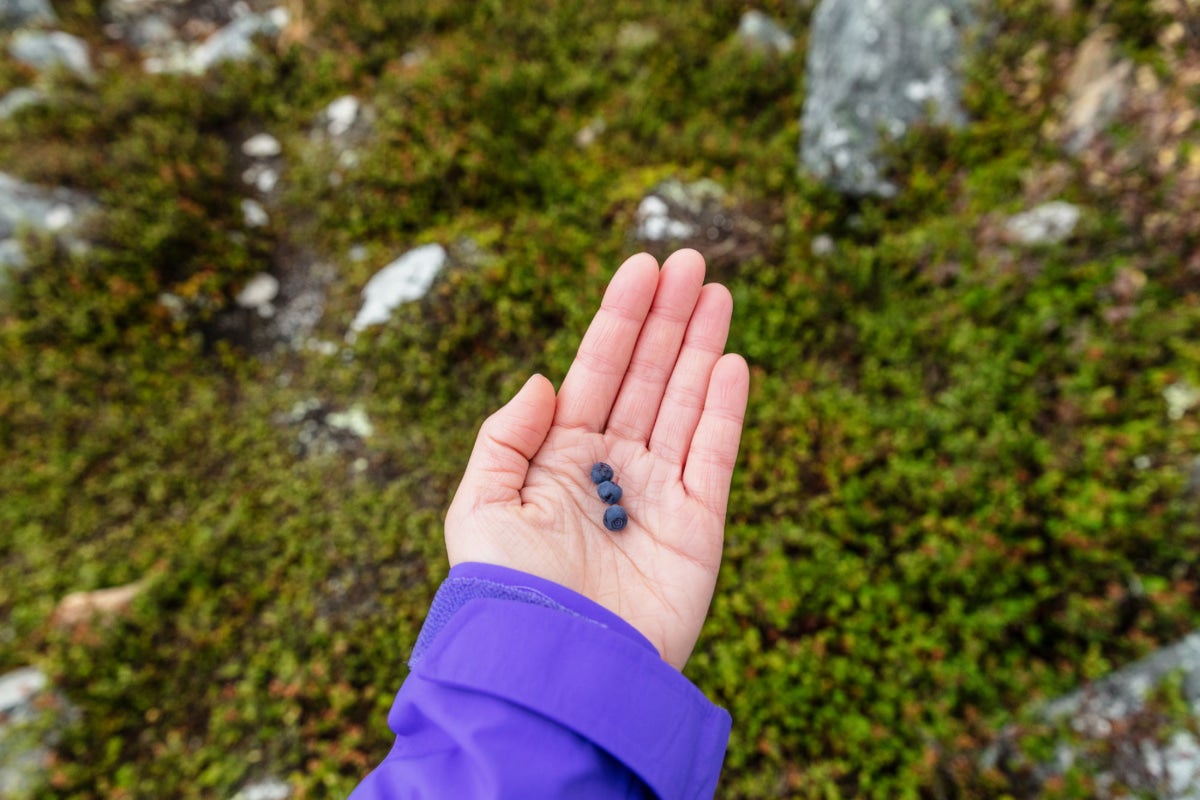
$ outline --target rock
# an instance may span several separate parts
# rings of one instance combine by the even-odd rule
[[[897,188],[883,177],[885,166],[879,154],[880,135],[901,137],[912,124],[924,121],[960,127],[966,120],[960,101],[963,33],[975,20],[972,0],[823,0],[813,14],[806,67],[807,92],[802,115],[801,161],[806,170],[838,190],[853,195],[893,196]]]
[[[409,251],[379,271],[368,281],[363,290],[364,301],[360,310],[350,326],[351,334],[373,325],[385,322],[390,318],[391,313],[398,305],[424,296],[447,261],[447,251],[440,244],[429,244]]]
[[[1171,422],[1181,420],[1187,412],[1200,405],[1200,390],[1185,381],[1181,381],[1169,385],[1161,392],[1167,406],[1166,413]]]
[[[1182,693],[1193,714],[1200,720],[1200,631],[1085,688],[1051,702],[1043,710],[1042,716],[1050,722],[1067,721],[1072,731],[1085,741],[1106,742],[1100,750],[1108,754],[1107,763],[1087,764],[1089,772],[1096,775],[1101,796],[1108,794],[1103,788],[1117,781],[1136,793],[1145,792],[1160,798],[1200,800],[1200,743],[1191,732],[1177,730],[1165,716],[1146,707],[1147,699],[1170,676],[1180,676]],[[1088,756],[1064,741],[1058,749],[1054,763],[1042,766],[1043,778],[1063,773]],[[1147,725],[1158,728],[1155,735],[1144,734]]]
[[[145,71],[153,73],[177,73],[204,74],[220,63],[247,60],[255,54],[254,36],[277,36],[288,23],[288,12],[282,8],[275,8],[265,14],[246,14],[233,20],[213,33],[201,43],[190,47],[180,46],[168,49],[163,55],[147,58],[143,64]]]
[[[1097,134],[1113,122],[1129,94],[1134,65],[1129,60],[1115,60],[1113,47],[1114,33],[1110,27],[1101,27],[1088,36],[1080,46],[1066,80],[1065,96],[1066,104],[1058,134],[1069,153],[1078,154],[1094,140]]]
[[[247,227],[256,228],[265,226],[269,224],[270,220],[268,213],[262,205],[262,204],[255,200],[247,198],[241,201],[244,222]]]
[[[292,795],[292,789],[287,783],[273,778],[254,782],[246,785],[233,796],[232,800],[288,800]]]
[[[58,19],[48,0],[0,0],[0,29],[13,29],[33,24],[54,22]]]
[[[328,404],[316,398],[294,403],[290,412],[282,416],[277,421],[299,428],[293,450],[297,456],[322,456],[345,452],[363,452],[363,441],[374,433],[374,429],[364,409],[356,405],[343,412],[332,412]]]
[[[242,153],[249,157],[261,159],[277,157],[282,153],[282,147],[278,139],[267,133],[259,133],[244,141],[241,147]]]
[[[56,737],[58,724],[68,722],[78,715],[78,711],[49,689],[50,682],[44,673],[34,667],[24,667],[0,676],[0,797],[14,798],[32,795],[45,785],[52,745]]]
[[[332,428],[346,431],[362,439],[370,438],[375,431],[365,411],[361,406],[355,405],[343,412],[334,412],[327,415],[325,419],[326,424]]]
[[[242,178],[245,183],[254,187],[265,195],[273,191],[279,180],[279,174],[274,168],[261,164],[254,164],[242,173]]]
[[[1070,236],[1081,216],[1080,208],[1064,201],[1053,201],[1014,216],[1006,222],[1005,229],[1019,243],[1027,245],[1044,245],[1060,243]]]
[[[794,38],[788,31],[767,15],[757,10],[750,10],[743,14],[739,23],[738,36],[748,49],[756,50],[783,55],[791,52],[794,47]]]
[[[135,20],[128,31],[127,36],[130,43],[140,50],[152,50],[162,48],[176,41],[177,34],[175,29],[166,17],[156,14],[151,14]]]
[[[89,79],[93,76],[87,44],[81,39],[66,33],[55,31],[49,32],[25,30],[16,33],[9,44],[9,52],[13,59],[39,71],[47,71],[60,66],[64,67],[83,79]]]
[[[322,113],[328,134],[333,137],[341,137],[350,131],[358,118],[360,109],[360,102],[356,97],[348,95],[336,99],[329,104]]]
[[[826,234],[820,234],[813,238],[811,245],[811,252],[814,257],[819,258],[824,258],[833,254],[836,249],[836,244],[832,237]]]
[[[273,276],[267,273],[259,273],[251,278],[235,298],[237,305],[249,309],[257,309],[271,304],[279,294],[280,286],[279,281]]]
[[[705,233],[711,228],[723,228],[727,221],[721,213],[721,201],[724,196],[724,189],[716,182],[705,179],[686,184],[672,178],[660,184],[640,202],[637,212],[637,237],[645,241],[682,240]]]
[[[95,208],[95,202],[83,194],[62,188],[48,189],[23,182],[5,173],[0,172],[0,284],[7,269],[25,266],[24,253],[16,237],[23,231],[59,235],[67,244],[80,244],[79,240],[72,236],[72,231],[83,218]]]
[[[19,87],[8,92],[0,98],[0,119],[6,119],[11,117],[20,109],[44,103],[47,99],[45,94],[35,89],[24,87]]]
[[[86,624],[92,621],[107,622],[128,612],[134,599],[145,590],[149,583],[146,578],[125,585],[90,591],[75,592],[66,596],[57,604],[50,621],[57,626],[68,628]]]

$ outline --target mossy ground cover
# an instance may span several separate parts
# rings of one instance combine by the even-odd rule
[[[1070,159],[1045,132],[1070,49],[1103,17],[1120,25],[1120,52],[1163,81],[1197,52],[1195,28],[1164,38],[1171,20],[1136,3],[1083,3],[1064,18],[1029,0],[1002,0],[968,76],[972,125],[960,132],[921,131],[895,148],[897,199],[846,201],[796,174],[806,11],[786,2],[764,7],[801,36],[792,56],[746,53],[733,36],[742,7],[731,3],[294,3],[292,26],[264,58],[199,78],[143,75],[135,59],[115,50],[93,86],[58,77],[55,103],[0,123],[0,158],[24,179],[92,191],[105,207],[85,256],[31,241],[32,264],[9,287],[0,315],[0,670],[38,663],[83,712],[57,747],[48,797],[217,797],[266,774],[288,779],[304,797],[344,795],[388,749],[385,715],[431,595],[446,569],[439,526],[479,422],[536,369],[560,381],[610,272],[632,249],[636,203],[662,179],[710,177],[725,187],[733,216],[755,223],[709,261],[737,301],[731,345],[751,362],[753,385],[717,597],[688,675],[735,717],[721,797],[925,797],[1009,792],[1004,775],[978,773],[970,756],[1033,700],[1057,694],[1188,632],[1200,618],[1197,505],[1186,489],[1200,418],[1166,419],[1163,389],[1182,380],[1200,385],[1200,237],[1188,221],[1200,198],[1184,172],[1197,140],[1193,121],[1147,145],[1154,104],[1136,105],[1090,154]],[[423,299],[358,338],[347,357],[309,352],[253,353],[211,323],[249,277],[300,245],[336,261],[338,273],[317,335],[340,340],[374,264],[344,257],[354,243],[383,260],[425,241],[469,242],[485,256],[453,267]],[[243,136],[266,128],[298,155],[322,106],[352,92],[377,112],[358,164],[330,185],[331,160],[291,159],[271,227],[245,228],[237,148]],[[311,396],[367,410],[376,430],[358,453],[304,454],[282,416]],[[121,584],[149,575],[149,587],[119,621],[63,631],[49,620],[66,592]],[[1028,249],[1002,235],[1004,217],[1056,196],[1080,204],[1085,220],[1066,244]],[[66,27],[104,49],[95,3],[61,7]],[[177,321],[158,299],[167,291],[188,302],[190,319]],[[576,132],[599,119],[605,126],[590,147],[576,144]],[[11,87],[33,78],[6,62],[0,76]],[[816,235],[834,237],[833,254],[812,255]]]

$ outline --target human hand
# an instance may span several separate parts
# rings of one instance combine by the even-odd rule
[[[732,297],[721,284],[703,285],[705,265],[700,253],[681,249],[661,267],[647,253],[630,257],[614,275],[557,396],[547,378],[535,374],[509,403],[483,422],[461,484],[446,516],[446,542],[450,563],[484,562],[524,571],[566,586],[618,614],[648,638],[666,661],[681,670],[693,650],[713,595],[722,552],[726,505],[744,417],[749,383],[747,364],[738,354],[723,355],[732,312]],[[592,464],[603,460],[613,467],[630,521],[622,531],[610,533],[603,525],[605,506],[589,476]]]

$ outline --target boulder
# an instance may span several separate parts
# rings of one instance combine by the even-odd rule
[[[975,22],[974,0],[822,0],[812,18],[806,69],[807,92],[802,114],[801,160],[804,168],[832,187],[847,194],[892,196],[897,188],[883,177],[886,167],[879,154],[882,137],[902,137],[913,124],[926,122],[960,127],[967,120],[960,101],[964,33]]]

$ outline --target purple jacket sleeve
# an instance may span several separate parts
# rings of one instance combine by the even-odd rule
[[[387,721],[397,738],[391,752],[352,794],[352,800],[454,798],[712,798],[732,725],[728,713],[710,703],[697,688],[661,658],[652,644],[621,618],[565,587],[516,571],[490,565],[464,564],[455,567],[438,592],[410,662],[411,672],[399,691]]]

